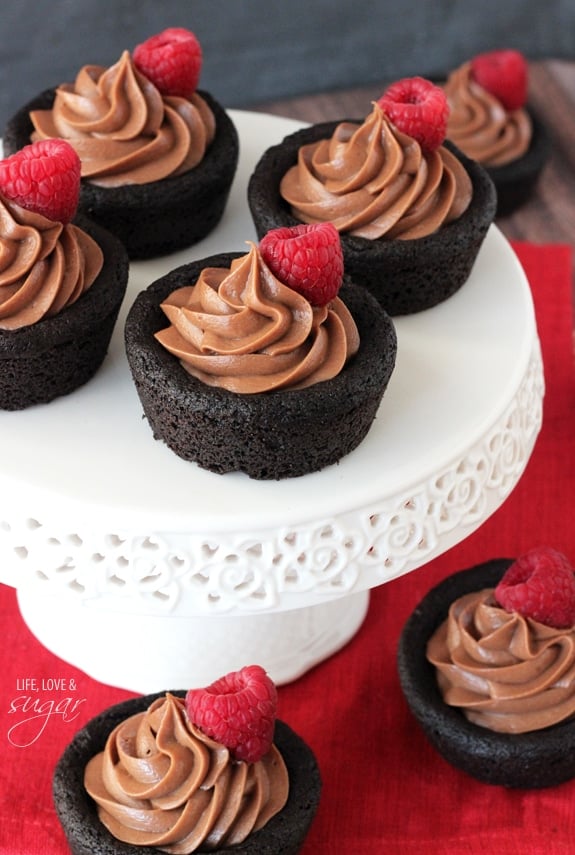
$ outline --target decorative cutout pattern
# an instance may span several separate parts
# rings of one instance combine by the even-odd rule
[[[52,592],[63,592],[90,601],[91,606],[131,613],[190,615],[253,613],[316,604],[334,597],[374,587],[419,566],[454,544],[478,527],[507,497],[523,472],[541,426],[544,385],[541,355],[537,341],[529,366],[514,400],[480,442],[440,473],[376,507],[355,509],[331,519],[312,521],[308,525],[257,533],[222,533],[219,538],[168,532],[148,534],[51,531],[38,519],[0,519],[0,580],[15,587],[31,585]]]

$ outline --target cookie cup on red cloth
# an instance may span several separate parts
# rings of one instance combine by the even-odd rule
[[[53,778],[53,797],[56,811],[73,855],[138,855],[159,853],[158,848],[125,843],[114,838],[98,818],[96,806],[84,788],[84,770],[89,760],[103,750],[108,736],[117,725],[130,716],[146,710],[152,702],[167,693],[159,693],[128,700],[109,708],[90,721],[76,735],[64,751],[56,766]],[[274,741],[282,756],[288,771],[290,789],[287,803],[281,811],[270,819],[264,827],[236,846],[210,850],[213,855],[225,855],[229,853],[249,855],[294,855],[299,852],[317,810],[321,789],[321,779],[316,759],[307,744],[284,722],[276,720]],[[173,696],[185,697],[185,691],[172,691]]]
[[[575,777],[575,720],[568,720],[545,729],[526,733],[512,734],[498,733],[472,723],[457,709],[444,702],[438,686],[434,667],[426,658],[427,641],[446,618],[451,603],[463,595],[486,588],[495,587],[513,560],[501,558],[492,560],[449,576],[428,592],[409,617],[400,636],[397,658],[400,684],[409,708],[431,744],[447,762],[482,782],[512,788],[542,788],[558,785]]]

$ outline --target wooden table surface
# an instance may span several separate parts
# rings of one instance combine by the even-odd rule
[[[547,127],[551,141],[550,158],[532,198],[512,215],[496,221],[502,232],[510,239],[526,240],[535,243],[565,243],[575,247],[575,63],[555,60],[530,63],[529,86],[529,102]],[[252,105],[248,109],[294,118],[310,123],[343,118],[361,118],[369,113],[372,101],[377,100],[387,85],[383,80],[381,84]]]

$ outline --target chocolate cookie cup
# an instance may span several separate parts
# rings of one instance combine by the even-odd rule
[[[78,733],[64,751],[56,766],[53,779],[53,797],[56,811],[73,855],[138,855],[160,853],[156,847],[130,845],[115,839],[98,818],[96,806],[84,788],[84,770],[87,763],[93,756],[103,750],[108,736],[115,726],[128,717],[144,710],[157,698],[162,697],[165,692],[129,700],[109,708],[93,719]],[[316,759],[307,744],[284,722],[277,720],[274,741],[282,755],[288,771],[290,785],[288,801],[280,813],[270,819],[266,825],[238,846],[209,850],[215,855],[238,853],[245,855],[294,855],[299,852],[316,813],[321,791],[321,778]],[[184,697],[186,692],[174,691],[173,695]],[[197,852],[207,851],[200,848]]]
[[[115,187],[103,187],[82,179],[78,210],[116,235],[123,242],[131,260],[143,260],[168,254],[189,247],[206,237],[218,224],[223,214],[237,167],[239,152],[239,142],[236,128],[226,111],[209,93],[197,90],[212,111],[216,121],[216,134],[201,163],[186,173],[145,184],[128,184]],[[7,122],[3,138],[4,155],[11,155],[30,143],[33,127],[29,115],[32,110],[50,109],[55,99],[55,89],[49,89],[40,94],[25,105]]]
[[[94,238],[103,251],[104,261],[102,270],[90,288],[74,303],[55,316],[44,318],[32,325],[13,330],[0,330],[0,410],[21,410],[33,405],[47,403],[58,397],[69,394],[90,380],[100,367],[106,355],[117,318],[127,287],[129,262],[124,246],[114,235],[84,217],[76,217],[73,222]]]
[[[225,267],[244,253],[228,253],[209,257],[177,268],[155,282],[138,295],[128,314],[125,327],[126,352],[135,385],[154,437],[165,442],[179,457],[219,474],[241,471],[256,479],[279,479],[307,474],[335,463],[358,446],[370,429],[395,365],[397,339],[393,322],[368,292],[345,278],[339,295],[353,315],[360,337],[359,351],[335,378],[305,388],[280,390],[251,394],[237,393],[207,385],[184,370],[180,362],[156,341],[153,334],[167,326],[160,304],[175,289],[194,283],[204,267]]]
[[[527,152],[521,157],[507,164],[497,167],[485,167],[495,186],[497,193],[497,217],[508,216],[528,201],[535,189],[549,156],[550,142],[546,128],[531,109],[526,109],[531,119],[533,135]]]
[[[493,183],[482,167],[467,158],[450,143],[446,145],[464,165],[472,180],[473,196],[469,207],[460,218],[431,235],[413,240],[385,239],[370,240],[342,233],[341,238],[346,272],[354,282],[367,288],[391,316],[409,314],[433,307],[453,295],[467,280],[487,231],[494,218],[496,206],[496,195]],[[300,146],[330,137],[341,120],[310,126],[287,136],[282,142],[269,148],[258,161],[248,183],[248,204],[257,233],[260,238],[270,229],[299,224],[278,192],[282,177],[297,161]]]
[[[460,711],[444,703],[437,684],[435,670],[426,657],[427,641],[445,619],[452,602],[465,594],[488,587],[495,587],[513,560],[501,558],[492,560],[449,576],[429,591],[407,620],[400,637],[397,658],[400,684],[408,705],[432,746],[452,765],[482,782],[512,788],[542,788],[557,785],[575,777],[575,721],[569,720],[542,730],[518,734],[505,734],[492,731],[469,722]]]

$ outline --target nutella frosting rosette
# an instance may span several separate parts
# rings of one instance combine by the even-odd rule
[[[276,719],[277,693],[273,682],[258,664],[228,674],[205,688],[170,692],[136,698],[110,708],[87,724],[65,750],[56,767],[53,783],[54,803],[73,855],[136,855],[143,852],[188,855],[197,852],[225,853],[237,851],[255,855],[295,855],[300,849],[317,810],[321,789],[319,769],[312,751],[288,725]]]
[[[249,243],[249,252],[213,256],[178,267],[140,293],[129,311],[125,328],[126,351],[136,389],[154,437],[162,440],[178,455],[218,474],[241,471],[256,479],[278,479],[308,474],[334,463],[357,447],[371,428],[395,364],[397,341],[393,322],[369,292],[343,274],[343,260],[338,232],[331,224],[273,230],[259,244]]]
[[[169,28],[136,47],[133,52],[125,50],[113,66],[87,65],[80,69],[74,81],[43,92],[20,109],[8,122],[3,137],[4,152],[10,154],[37,139],[66,138],[79,155],[83,171],[78,209],[117,235],[125,245],[131,259],[143,259],[163,255],[193,245],[207,235],[221,220],[236,169],[239,149],[237,132],[228,114],[210,94],[197,89],[202,63],[202,50],[194,34],[182,28]]]
[[[266,151],[257,164],[249,182],[248,201],[257,232],[261,237],[268,229],[299,223],[332,222],[341,235],[346,271],[356,283],[366,286],[391,316],[416,312],[433,307],[454,294],[466,282],[495,212],[495,188],[483,168],[444,141],[448,109],[444,91],[422,78],[408,78],[391,85],[365,119],[322,123],[297,131]]]
[[[405,624],[398,648],[399,677],[407,702],[433,746],[452,764],[484,782],[512,787],[533,788],[552,786],[575,777],[575,572],[564,555],[548,547],[537,547],[515,559],[493,560],[448,577],[427,594]]]
[[[0,163],[0,410],[21,410],[69,394],[92,378],[104,360],[127,286],[128,260],[124,247],[117,238],[85,218],[75,218],[80,184],[80,163],[73,148],[63,140],[48,140],[32,144]]]
[[[450,72],[444,87],[450,108],[447,129],[447,137],[468,156],[482,164],[494,182],[498,196],[497,214],[508,215],[529,198],[548,159],[548,138],[543,126],[532,109],[528,107],[528,65],[522,54],[514,50],[497,50],[478,55]]]

